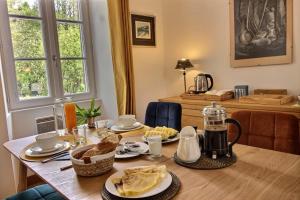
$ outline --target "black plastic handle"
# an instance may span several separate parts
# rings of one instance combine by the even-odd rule
[[[208,92],[211,88],[212,90],[213,84],[213,79],[211,75],[209,74],[205,74],[206,78],[210,79],[210,86],[208,88]]]
[[[240,123],[236,120],[231,118],[227,118],[225,121],[225,123],[230,123],[234,125],[238,128],[238,133],[237,131],[236,136],[234,140],[228,145],[229,149],[229,152],[231,156],[232,154],[232,147],[239,139],[241,135],[242,131],[242,129]]]

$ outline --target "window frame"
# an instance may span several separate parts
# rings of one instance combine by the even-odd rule
[[[81,36],[83,43],[82,57],[86,58],[84,63],[86,84],[87,92],[64,95],[62,71],[60,63],[57,27],[56,26],[56,18],[55,13],[54,0],[39,0],[40,8],[41,28],[46,60],[45,60],[48,83],[48,97],[35,97],[24,100],[19,99],[16,76],[15,60],[14,56],[11,33],[9,21],[9,16],[7,6],[7,1],[4,0],[0,2],[0,55],[2,59],[2,73],[7,100],[8,110],[10,111],[43,106],[52,105],[56,98],[72,97],[73,101],[78,101],[90,99],[95,95],[95,80],[94,76],[93,53],[91,39],[90,22],[89,18],[88,1],[84,0],[79,0],[81,9],[82,25]],[[27,18],[27,16],[23,16],[22,18]]]

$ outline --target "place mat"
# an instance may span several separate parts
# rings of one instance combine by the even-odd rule
[[[195,169],[203,170],[218,169],[227,167],[233,164],[237,161],[237,156],[233,153],[231,157],[227,157],[225,156],[221,158],[217,159],[212,159],[209,157],[203,154],[202,154],[200,158],[197,162],[191,163],[186,163],[182,161],[178,158],[176,152],[174,155],[174,161],[178,164],[185,167]]]
[[[135,200],[142,200],[140,199],[147,200],[169,200],[173,198],[178,192],[181,186],[181,183],[179,179],[176,175],[171,172],[168,172],[171,174],[172,178],[172,182],[170,186],[164,191],[156,195],[150,197],[144,198],[135,198]],[[103,189],[101,193],[103,200],[132,200],[132,198],[123,198],[115,196],[108,192],[104,183]]]
[[[25,155],[25,151],[33,145],[33,143],[27,146],[21,151],[19,156],[20,158],[21,159],[25,161],[32,162],[40,162],[45,159],[50,157],[54,155],[42,157],[32,157]],[[73,144],[74,142],[74,136],[72,135],[65,135],[63,136],[59,136],[59,140],[70,142],[70,144]],[[89,141],[88,142],[89,144]]]
[[[116,133],[114,134],[119,134],[123,136],[124,137],[130,137],[143,136],[148,129],[149,131],[149,127],[145,125],[142,125],[145,127],[135,130],[131,131],[127,131]],[[103,128],[99,128],[97,129],[93,129],[89,130],[92,135],[98,137],[103,137],[100,135],[98,135],[98,131],[99,132],[104,129]],[[113,133],[114,133],[113,131],[109,130],[108,131],[108,132]]]

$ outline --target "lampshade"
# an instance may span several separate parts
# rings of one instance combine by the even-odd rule
[[[190,61],[189,59],[180,59],[180,61],[179,59],[175,68],[176,69],[180,69],[185,70],[186,68],[190,68],[194,67]]]

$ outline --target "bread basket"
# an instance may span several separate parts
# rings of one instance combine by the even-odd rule
[[[73,156],[83,153],[82,154],[89,149],[90,149],[95,146],[93,145],[86,145],[88,146],[81,147],[71,152],[71,159],[73,167],[77,175],[82,176],[96,176],[101,175],[109,171],[113,168],[114,159],[115,155],[115,151],[110,152],[105,154],[94,156],[91,157],[91,163],[87,164],[85,164],[83,160],[77,159]]]

